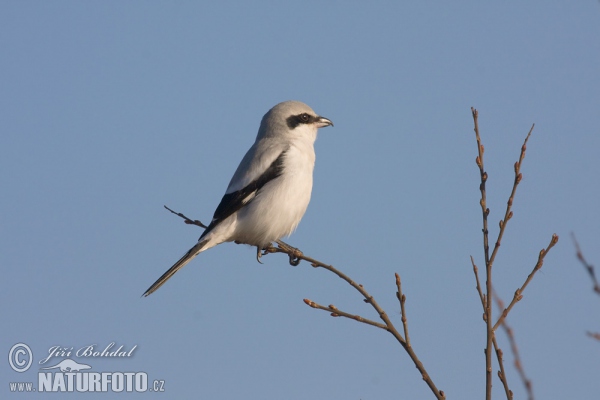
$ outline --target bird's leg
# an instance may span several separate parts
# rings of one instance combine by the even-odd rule
[[[295,266],[299,265],[299,264],[301,260],[302,259],[298,258],[304,254],[298,249],[289,245],[284,242],[280,240],[276,240],[276,242],[280,248],[286,252],[289,256],[289,261],[290,265]]]

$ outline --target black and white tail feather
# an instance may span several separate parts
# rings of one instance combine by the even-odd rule
[[[210,224],[194,246],[153,284],[142,296],[148,296],[159,288],[172,276],[200,253],[221,243],[232,241],[256,246],[259,250],[293,232],[304,214],[309,202],[312,189],[312,177],[315,159],[314,148],[318,128],[334,125],[331,121],[318,115],[304,103],[293,101],[287,101],[277,105],[267,112],[263,118],[254,144],[245,155],[232,178],[226,192],[216,210]]]

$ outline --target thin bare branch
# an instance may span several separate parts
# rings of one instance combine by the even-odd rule
[[[208,227],[200,221],[198,220],[193,220],[185,216],[184,214],[176,212],[171,209],[165,205],[163,207],[172,213],[184,219],[184,222],[187,224],[195,225],[205,229]]]
[[[533,124],[528,133],[521,148],[519,159],[514,165],[514,176],[515,174],[512,190],[510,196],[507,202],[507,207],[505,213],[504,219],[499,222],[499,226],[500,228],[496,242],[491,256],[489,262],[493,264],[494,261],[502,240],[508,220],[512,219],[513,213],[511,210],[513,204],[516,191],[518,185],[522,179],[522,174],[520,171],[523,159],[525,158],[526,148],[527,143],[536,124]]]
[[[476,163],[479,168],[480,174],[480,189],[481,195],[480,204],[482,212],[483,231],[483,240],[486,274],[486,295],[483,297],[485,301],[484,308],[484,320],[486,324],[486,346],[485,350],[486,368],[486,400],[491,400],[492,394],[492,350],[494,334],[492,327],[492,308],[491,304],[492,280],[492,264],[489,253],[489,243],[488,216],[490,211],[487,206],[486,193],[486,184],[488,175],[484,168],[484,147],[481,141],[478,123],[478,111],[473,107],[471,108],[478,150],[478,155],[476,158]]]
[[[323,306],[313,301],[308,299],[304,299],[304,302],[308,305],[313,308],[319,309],[330,312],[332,317],[345,317],[354,320],[383,329],[387,331],[388,327],[385,325],[362,317],[358,315],[351,314],[340,310],[333,305]]]
[[[484,311],[485,313],[486,306],[486,301],[485,296],[482,291],[478,274],[478,268],[476,265],[472,256],[470,256],[476,281],[476,288],[478,292]],[[485,314],[484,315],[484,321],[485,319]]]
[[[538,260],[532,271],[528,276],[523,285],[518,289],[516,291],[511,302],[508,307],[503,310],[500,316],[497,321],[494,325],[493,330],[495,331],[497,328],[504,320],[511,310],[515,304],[523,298],[522,294],[525,289],[537,271],[542,267],[544,259],[547,254],[552,247],[557,243],[559,239],[558,235],[554,234],[553,235],[550,242],[546,249],[541,250],[538,256]]]
[[[576,255],[578,259],[584,267],[588,273],[593,284],[593,291],[600,295],[600,286],[596,277],[594,266],[586,261],[574,233],[571,233],[574,244],[576,248]],[[600,341],[600,333],[596,332],[589,332],[588,330],[587,335],[592,338]]]
[[[501,325],[507,336],[511,349],[514,359],[514,365],[519,375],[528,395],[528,400],[534,400],[533,389],[531,380],[527,376],[524,370],[520,355],[513,330],[507,323],[505,319]],[[504,303],[500,297],[494,291],[494,298],[497,304],[499,309],[504,309]]]
[[[503,386],[508,400],[513,400],[513,393],[509,388],[505,371],[503,363],[503,351],[499,348],[496,337],[494,331],[494,335],[492,341],[496,354],[498,361],[500,369],[498,373],[499,378]],[[472,255],[471,260],[476,280],[476,286],[484,311],[483,317],[484,322],[488,315],[485,313],[486,305],[486,298],[482,291],[479,279],[478,273],[478,269],[474,262]]]
[[[508,400],[513,400],[513,392],[509,388],[505,370],[503,360],[503,352],[498,345],[496,336],[494,334],[493,340],[493,344],[495,349],[496,355],[499,365],[500,370],[498,372],[498,376],[500,380],[503,385],[507,399]]]
[[[502,359],[502,351],[498,346],[495,336],[495,331],[498,325],[492,326],[492,312],[491,299],[493,295],[492,274],[492,267],[508,222],[513,216],[512,208],[517,187],[522,179],[521,166],[525,156],[527,144],[535,125],[532,125],[523,143],[518,161],[514,165],[514,177],[513,186],[507,204],[504,219],[499,221],[499,231],[491,256],[489,252],[489,244],[488,218],[490,211],[487,206],[486,193],[486,184],[488,176],[484,168],[484,148],[480,136],[478,124],[478,111],[471,107],[474,123],[474,128],[478,149],[478,155],[475,162],[479,168],[481,181],[480,186],[481,197],[480,202],[483,218],[483,239],[486,270],[486,293],[484,294],[479,281],[478,270],[472,258],[471,259],[477,283],[477,288],[484,310],[484,320],[486,324],[487,339],[485,352],[486,358],[486,400],[490,400],[492,392],[492,360],[491,347],[494,346],[500,367],[499,376],[504,386],[508,399],[512,399],[512,393],[508,387]],[[533,275],[531,273],[525,286]]]
[[[402,293],[401,284],[401,280],[399,274],[395,274],[397,290],[396,295],[400,303],[401,311],[401,320],[403,324],[404,332],[404,336],[406,341],[409,346],[410,344],[410,340],[408,330],[407,320],[405,308],[406,296]]]
[[[600,295],[600,285],[596,277],[595,271],[593,265],[587,262],[583,255],[583,254],[574,233],[571,233],[574,244],[576,248],[576,255],[578,259],[582,264],[588,273],[592,281],[593,285],[593,291]]]
[[[344,280],[354,288],[364,297],[364,301],[372,306],[386,326],[386,330],[391,333],[402,346],[409,355],[415,366],[421,374],[422,378],[426,383],[437,399],[445,399],[445,393],[438,389],[427,372],[424,366],[414,351],[411,344],[406,341],[404,337],[400,334],[391,321],[386,313],[379,305],[373,297],[366,291],[362,285],[355,282],[346,275],[332,266],[319,261],[313,258],[306,256],[297,250],[290,254],[287,249],[283,249],[280,247],[272,247],[264,251],[271,253],[279,252],[287,254],[291,257],[293,256],[299,259],[309,262],[315,268],[323,268],[333,273]],[[338,313],[337,311],[327,310],[331,312]]]
[[[307,261],[315,268],[323,268],[335,274],[360,292],[363,297],[365,302],[371,304],[382,320],[384,324],[369,320],[360,316],[344,312],[331,305],[326,307],[304,298],[304,302],[311,307],[328,311],[334,316],[341,316],[383,329],[391,333],[403,347],[421,374],[422,378],[429,387],[438,400],[443,400],[446,398],[444,392],[438,389],[431,378],[420,360],[414,351],[412,347],[397,330],[385,312],[376,301],[364,288],[361,284],[358,284],[346,275],[332,266],[319,261],[313,258],[306,256],[298,249],[291,246],[278,239],[277,243],[278,247],[270,246],[262,250],[264,255],[271,253],[283,253],[288,255],[290,265],[295,266],[299,265],[301,260]],[[170,212],[184,219],[186,223],[195,225],[205,228],[207,227],[198,220],[193,220],[180,213],[176,212],[165,206]],[[407,332],[407,327],[405,324],[405,332]]]
[[[346,275],[332,266],[305,255],[296,249],[292,250],[293,254],[290,254],[290,249],[279,247],[271,247],[264,250],[268,253],[283,253],[294,256],[296,258],[309,262],[314,268],[323,268],[332,272],[342,279],[344,280],[361,293],[365,302],[371,304],[385,324],[389,327],[393,327],[393,325],[385,312],[378,304],[373,297],[366,291],[362,285],[355,282]],[[406,343],[403,337],[398,334],[397,340],[404,344]]]
[[[600,332],[589,332],[588,330],[587,335],[590,336],[592,338],[593,338],[600,341]]]

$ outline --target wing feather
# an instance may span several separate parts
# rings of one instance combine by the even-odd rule
[[[253,181],[241,189],[224,195],[214,214],[212,221],[200,238],[204,237],[207,234],[219,223],[243,207],[251,201],[262,187],[269,182],[280,176],[283,170],[283,160],[287,150],[283,150],[264,172]]]

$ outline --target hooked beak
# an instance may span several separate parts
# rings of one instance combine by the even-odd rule
[[[333,122],[330,120],[324,117],[319,116],[316,120],[316,126],[319,128],[330,126],[334,126]]]

